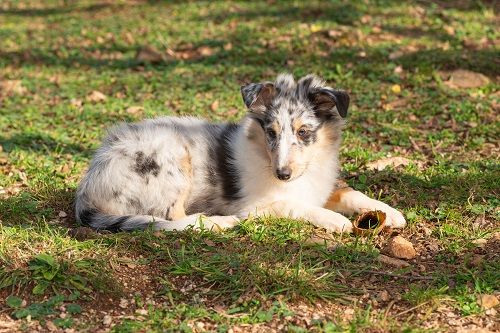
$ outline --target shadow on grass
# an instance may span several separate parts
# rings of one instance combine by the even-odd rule
[[[39,17],[55,15],[64,14],[89,12],[87,13],[97,12],[101,10],[106,8],[113,7],[110,3],[98,3],[85,6],[79,6],[68,4],[63,6],[38,8],[16,8],[16,7],[5,9],[0,9],[0,15],[16,16]]]
[[[55,139],[43,133],[21,133],[6,137],[0,136],[0,143],[7,154],[15,149],[20,149],[26,151],[33,151],[41,154],[46,153],[55,153],[53,152],[76,154],[89,158],[91,157],[92,151],[88,148],[78,144],[64,142],[64,141]]]

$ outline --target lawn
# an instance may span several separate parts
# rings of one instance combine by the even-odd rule
[[[341,332],[432,331],[487,332],[500,330],[498,300],[500,293],[500,216],[499,117],[500,37],[496,1],[278,1],[248,2],[182,1],[39,1],[9,0],[0,2],[0,331],[133,332],[181,331],[186,332]],[[342,176],[351,186],[402,210],[410,224],[398,233],[413,243],[418,256],[393,267],[379,259],[391,232],[372,237],[328,234],[304,221],[271,218],[246,220],[238,227],[222,233],[185,231],[173,232],[95,233],[77,226],[72,204],[76,187],[107,128],[115,123],[165,115],[194,115],[217,121],[237,121],[245,112],[238,87],[244,83],[271,80],[280,72],[291,72],[297,77],[313,72],[325,78],[332,86],[348,90],[352,101],[341,152]],[[379,165],[385,161],[401,162],[384,168]]]

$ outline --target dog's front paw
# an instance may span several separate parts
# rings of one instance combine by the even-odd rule
[[[205,217],[202,219],[203,223],[203,227],[209,230],[214,231],[220,231],[220,230],[232,228],[239,224],[240,220],[235,216],[208,216],[210,217]]]
[[[386,226],[389,226],[393,228],[401,228],[405,227],[407,223],[405,219],[405,218],[401,212],[389,206],[387,206],[389,207],[383,210],[386,214]]]
[[[352,224],[350,220],[344,216],[338,213],[329,210],[325,210],[314,214],[314,217],[311,222],[315,225],[322,228],[326,229],[327,232],[344,233],[350,233],[352,230]]]

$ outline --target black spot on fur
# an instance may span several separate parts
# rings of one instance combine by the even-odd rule
[[[151,174],[156,177],[157,177],[159,173],[161,168],[156,161],[153,154],[150,156],[145,156],[144,152],[139,151],[135,153],[135,164],[133,170],[137,173],[143,177],[148,176],[146,175]]]
[[[222,131],[217,141],[219,143],[215,147],[211,148],[210,156],[213,158],[212,165],[215,165],[215,169],[217,173],[218,182],[222,182],[223,193],[223,197],[228,200],[236,200],[241,198],[240,188],[241,188],[238,171],[234,164],[235,160],[234,153],[230,144],[232,137],[239,127],[237,124],[228,124]],[[214,184],[217,181],[213,180]]]
[[[117,190],[113,190],[112,193],[113,198],[115,198],[115,199],[119,197],[122,193],[121,191]]]

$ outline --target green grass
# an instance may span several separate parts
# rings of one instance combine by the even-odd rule
[[[419,331],[446,329],[449,319],[435,310],[443,306],[465,324],[470,318],[490,322],[494,319],[477,304],[477,295],[498,293],[500,280],[498,251],[500,170],[498,160],[498,41],[497,16],[489,1],[426,2],[366,1],[251,2],[157,1],[140,2],[56,1],[10,1],[0,4],[0,210],[0,299],[12,295],[10,305],[0,302],[0,322],[10,320],[22,330],[53,325],[90,331],[103,325],[102,313],[91,312],[95,303],[111,317],[114,332],[182,330],[224,332],[232,328],[266,327],[295,332]],[[363,239],[347,235],[327,235],[303,221],[271,218],[245,221],[237,228],[223,233],[198,232],[98,234],[80,241],[70,230],[75,227],[72,204],[77,185],[106,128],[118,122],[165,115],[195,115],[215,121],[237,120],[245,113],[238,88],[245,82],[267,80],[284,71],[300,76],[312,72],[322,76],[332,85],[350,91],[352,103],[341,153],[342,175],[351,186],[402,210],[410,224],[401,234],[415,244],[420,255],[409,268],[391,269],[376,260],[386,236]],[[450,89],[443,73],[462,68],[486,75],[491,82],[475,89]],[[368,170],[367,164],[389,156],[402,156],[411,160],[411,165],[380,171]],[[165,60],[152,64],[136,59],[136,51],[144,46],[152,46],[165,54]],[[87,98],[95,89],[106,95],[105,101],[93,102]],[[389,290],[391,301],[381,301],[378,296],[381,289]],[[132,301],[129,307],[118,307],[121,297]],[[19,80],[21,88],[7,89],[15,80]],[[476,244],[478,239],[488,239],[482,248]],[[151,276],[146,283],[140,279],[144,274]],[[400,278],[384,275],[389,270]],[[133,106],[143,108],[129,113]]]

